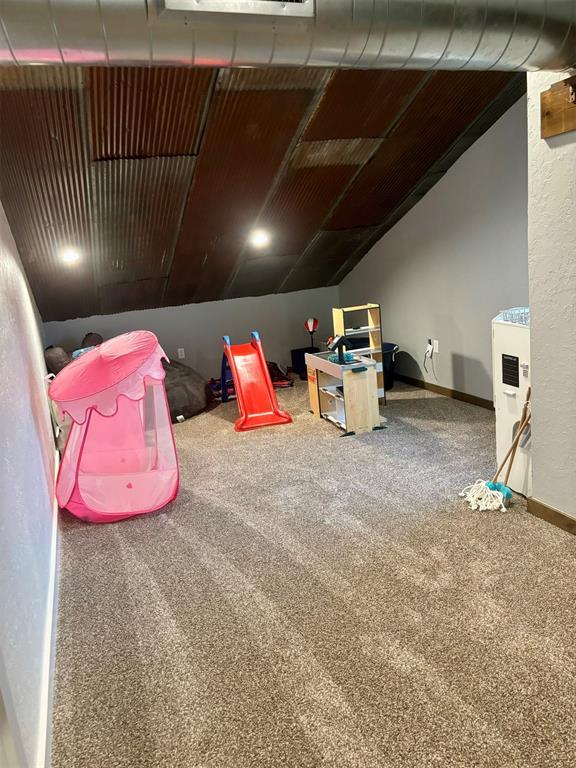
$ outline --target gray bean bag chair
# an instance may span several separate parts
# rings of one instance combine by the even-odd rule
[[[165,385],[172,423],[190,418],[204,410],[208,404],[208,397],[207,384],[201,375],[188,366],[176,361],[171,361],[170,364],[163,362],[166,374]]]

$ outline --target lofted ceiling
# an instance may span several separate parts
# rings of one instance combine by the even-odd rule
[[[440,72],[302,69],[245,69],[0,67],[0,196],[44,321],[219,299],[269,294],[337,284],[371,247],[442,175],[458,157],[525,91],[524,75],[499,72]],[[258,250],[249,244],[249,233],[258,226],[270,233],[270,245]],[[81,256],[76,264],[63,263],[62,252],[74,248]]]

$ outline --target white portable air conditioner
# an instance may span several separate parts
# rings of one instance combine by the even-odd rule
[[[528,308],[519,307],[502,311],[492,322],[494,400],[496,419],[496,435],[497,461],[499,465],[509,448],[520,422],[521,414],[530,382],[530,313]],[[525,496],[530,496],[532,491],[531,440],[531,432],[529,424],[519,443],[508,485],[513,490]]]

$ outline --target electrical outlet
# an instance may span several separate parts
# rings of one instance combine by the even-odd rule
[[[178,347],[177,352],[178,359],[182,360],[185,359],[185,352],[184,348],[179,348]]]
[[[433,343],[434,354],[435,353],[439,353],[439,342],[436,338]]]

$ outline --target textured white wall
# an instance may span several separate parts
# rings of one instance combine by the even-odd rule
[[[50,634],[54,580],[55,514],[53,506],[54,446],[44,386],[45,369],[35,310],[1,203],[0,205],[0,392],[0,690],[14,736],[22,748],[29,768],[39,768],[43,765],[45,748]]]
[[[561,78],[557,73],[535,73],[528,76],[529,116],[529,265],[531,320],[531,347],[533,402],[533,496],[548,505],[576,518],[576,131],[544,141],[540,136],[540,92]]]
[[[461,157],[433,189],[380,240],[340,286],[341,302],[345,304],[376,302],[381,303],[384,340],[399,343],[404,353],[398,357],[398,369],[405,374],[488,399],[492,399],[491,320],[502,308],[526,304],[528,300],[527,236],[527,196],[526,99],[521,99]],[[435,360],[437,378],[423,370],[422,362],[428,337],[439,340],[440,351]]]
[[[318,317],[320,324],[317,340],[332,334],[331,308],[338,305],[338,289],[334,287],[257,297],[236,299],[130,312],[44,324],[45,343],[62,346],[67,349],[75,349],[87,331],[99,332],[106,338],[131,330],[142,329],[153,331],[169,356],[176,358],[176,351],[180,346],[186,350],[185,362],[206,377],[219,377],[222,354],[222,335],[229,335],[233,344],[249,341],[251,330],[259,330],[267,359],[286,365],[290,363],[290,349],[309,345],[309,337],[303,326],[304,320],[310,316]]]

